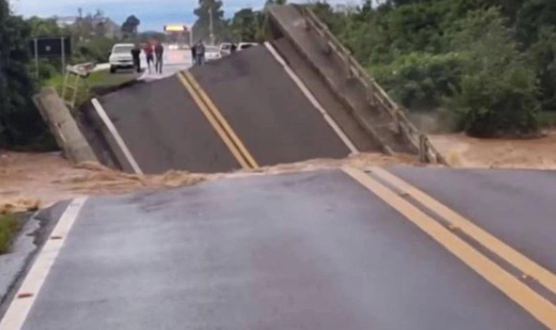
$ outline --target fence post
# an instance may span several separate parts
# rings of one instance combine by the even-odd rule
[[[373,84],[373,80],[372,82],[369,78],[369,86],[367,90],[368,94],[369,92],[368,98],[370,103],[374,108],[376,105],[376,99],[375,92]]]
[[[394,123],[394,129],[396,134],[401,135],[402,133],[401,125],[399,115],[399,110],[396,106],[393,110],[394,111],[393,115]]]
[[[350,60],[350,51],[346,49],[344,51],[344,58],[347,71],[347,77],[348,79],[352,78],[352,74]]]
[[[420,134],[419,137],[419,151],[420,161],[423,163],[429,163],[428,152],[427,138],[424,134]]]
[[[307,12],[308,9],[304,7],[302,7],[301,12],[304,19],[305,26],[304,26],[306,31],[310,31],[312,27],[310,22],[309,21],[310,19]]]

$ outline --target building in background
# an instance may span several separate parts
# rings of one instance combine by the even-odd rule
[[[97,36],[103,36],[109,38],[118,39],[122,38],[121,26],[109,18],[98,15],[93,16],[89,15],[84,17],[74,16],[58,16],[52,17],[60,28],[68,28],[74,30],[88,30],[91,34],[95,34]]]
[[[64,28],[73,26],[77,21],[78,17],[76,16],[59,16],[61,17],[56,16],[52,18],[55,19],[55,20],[57,24],[60,28]]]

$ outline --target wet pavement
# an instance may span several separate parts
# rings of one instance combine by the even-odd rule
[[[175,74],[180,71],[189,69],[193,64],[193,62],[190,50],[170,50],[166,48],[163,57],[163,69],[162,73],[157,73],[153,64],[150,71],[149,71],[147,66],[146,57],[143,55],[141,59],[142,66],[145,70],[144,74],[139,79],[148,82],[169,77]]]
[[[261,45],[190,70],[192,74],[247,150],[258,164],[262,166],[296,162],[317,158],[344,158],[350,154],[350,150],[270,52]],[[144,173],[163,173],[170,170],[182,170],[207,173],[234,171],[242,167],[207,119],[190,93],[175,75],[167,78],[165,74],[148,83],[138,84],[98,98],[101,104]],[[344,113],[338,123],[355,141],[362,151],[377,150],[368,136],[361,134],[356,122]],[[111,163],[120,165],[126,171],[131,171],[130,161],[124,155],[107,129],[100,129],[99,131],[115,158]],[[330,103],[330,97],[322,98],[326,94],[320,86],[319,94],[324,101]],[[296,66],[298,70],[303,65],[298,62]]]
[[[177,77],[173,76],[148,83],[138,84],[111,94],[101,97],[100,101],[144,173],[163,173],[172,169],[196,172],[222,172],[240,169],[239,165],[197,106],[192,98],[183,87]],[[132,171],[127,161],[109,133],[105,131],[107,140],[112,142],[111,146],[125,170]]]
[[[222,60],[213,62],[201,67],[194,67],[191,72],[233,128],[236,133],[260,165],[271,165],[296,162],[317,158],[344,158],[349,154],[349,150],[290,77],[279,63],[264,46],[260,45],[234,54]]]
[[[362,185],[341,171],[324,171],[218,180],[176,190],[120,196],[89,198],[79,214],[23,326],[24,330],[79,329],[392,329],[438,330],[451,329],[547,329],[517,304]],[[493,176],[492,187],[514,184],[515,178],[537,176],[539,181],[547,180],[546,190],[540,189],[538,194],[554,194],[556,185],[548,186],[555,173],[478,171],[471,174],[433,169],[395,168],[394,172],[413,177],[426,178],[431,173],[440,173],[444,182],[458,182],[458,176]],[[503,209],[502,200],[490,199],[488,190],[481,186],[477,196],[485,191],[495,209]],[[518,224],[522,218],[516,213],[506,215],[509,224]],[[476,214],[486,224],[492,214]],[[475,182],[469,178],[463,185],[473,186]],[[449,204],[456,208],[461,204],[456,200]],[[463,189],[461,200],[468,200]]]
[[[421,169],[397,167],[392,172],[411,183],[480,226],[506,243],[514,247],[556,273],[556,260],[555,256],[556,238],[556,171],[520,170],[503,170],[489,171],[485,170]]]

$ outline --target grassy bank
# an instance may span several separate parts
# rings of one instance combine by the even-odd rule
[[[553,128],[556,127],[556,111],[541,111],[538,115],[538,117],[539,123],[541,127],[549,128]]]
[[[0,254],[6,253],[8,250],[13,238],[17,232],[19,228],[19,223],[16,218],[16,217],[10,214],[2,214],[0,217]]]
[[[103,70],[101,71],[92,72],[86,80],[87,85],[80,83],[78,91],[76,104],[78,106],[86,102],[87,100],[95,95],[97,91],[108,88],[119,86],[134,80],[139,76],[135,72],[126,73],[110,74],[108,70]],[[64,80],[64,76],[58,75],[46,82],[46,85],[56,88],[59,94],[61,94]]]

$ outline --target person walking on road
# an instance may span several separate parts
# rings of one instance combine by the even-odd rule
[[[197,43],[196,48],[197,65],[203,65],[205,61],[205,48],[204,44],[202,40],[201,40]]]
[[[149,42],[147,42],[144,48],[145,56],[146,54],[146,59],[148,67],[148,72],[151,73],[151,63],[154,63],[153,50],[152,44]]]
[[[196,48],[197,44],[195,44],[190,46],[191,48],[192,61],[192,65],[195,65],[197,63],[197,59]]]
[[[155,47],[155,65],[156,73],[161,74],[162,74],[163,64],[163,58],[164,48],[160,42],[157,42],[156,46]]]
[[[137,73],[140,73],[141,71],[141,62],[140,58],[141,50],[139,45],[137,43],[134,48],[131,51],[132,56],[133,60],[133,64],[135,69]]]

